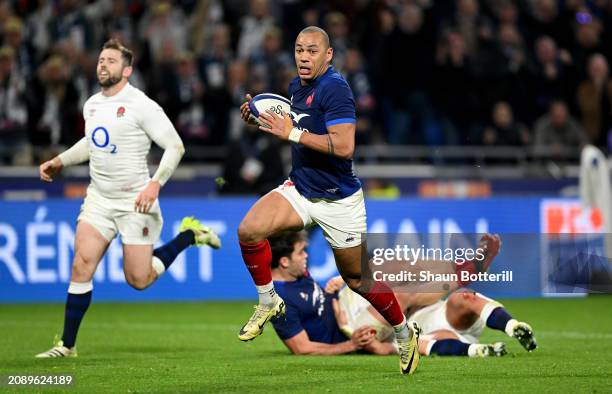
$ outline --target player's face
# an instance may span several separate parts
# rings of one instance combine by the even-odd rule
[[[323,37],[320,33],[314,32],[310,33],[302,33],[298,35],[295,45],[295,58],[298,75],[302,81],[310,81],[323,74],[326,70],[331,61],[333,54],[333,49],[326,47]]]
[[[307,243],[303,241],[299,241],[294,244],[294,248],[292,253],[289,259],[289,264],[288,269],[290,274],[295,277],[301,277],[306,272],[307,266],[307,261],[308,255],[306,251]]]
[[[97,76],[100,87],[108,88],[113,86],[121,81],[123,77],[128,77],[132,68],[126,65],[125,65],[119,50],[113,49],[104,49],[99,56],[97,67]]]

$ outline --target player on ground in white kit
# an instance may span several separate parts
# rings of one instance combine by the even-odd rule
[[[220,248],[220,241],[217,235],[193,218],[184,218],[180,227],[180,232],[172,241],[154,250],[153,246],[159,237],[163,221],[158,199],[160,189],[173,174],[184,152],[184,146],[172,124],[160,106],[139,90],[129,84],[128,79],[132,72],[133,54],[116,40],[110,40],[104,44],[98,59],[97,78],[102,90],[88,99],[84,106],[85,136],[71,148],[40,166],[40,178],[49,183],[62,168],[89,160],[91,181],[79,216],[75,238],[75,253],[66,306],[63,335],[53,348],[36,356],[40,358],[76,356],[76,336],[82,319],[91,301],[93,285],[92,279],[98,264],[117,233],[121,235],[123,246],[123,263],[125,278],[132,287],[139,290],[147,288],[167,269],[181,251],[192,245]],[[149,176],[147,159],[152,140],[165,151],[154,177]]]

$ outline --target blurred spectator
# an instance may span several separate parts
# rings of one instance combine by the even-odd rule
[[[569,15],[560,13],[559,7],[556,0],[532,0],[528,2],[531,6],[530,11],[527,15],[529,18],[529,39],[532,43],[538,38],[542,36],[549,36],[563,48],[570,48],[572,43],[571,28],[571,21],[567,21]]]
[[[204,51],[198,60],[198,69],[207,89],[224,89],[227,83],[226,76],[229,64],[232,59],[232,52],[230,48],[230,33],[228,25],[218,25],[213,28],[208,44],[204,46]]]
[[[27,87],[28,130],[30,134],[30,140],[33,145],[54,147],[59,144],[69,146],[73,144],[83,136],[82,114],[78,105],[79,95],[71,77],[70,68],[64,58],[58,55],[53,55],[44,62],[30,80]]]
[[[542,148],[552,149],[554,154],[568,148],[578,148],[588,143],[588,139],[581,126],[570,114],[566,103],[560,100],[551,101],[549,112],[538,119],[535,126],[534,141],[535,147]]]
[[[566,103],[571,101],[574,96],[575,84],[575,71],[572,65],[569,53],[563,49],[559,50],[555,42],[551,37],[545,36],[538,38],[535,45],[536,62],[532,87],[535,103],[534,109],[538,115],[546,111],[553,99],[562,98]]]
[[[477,116],[479,109],[479,100],[475,87],[477,82],[472,70],[465,48],[465,44],[461,35],[452,31],[445,34],[438,48],[435,84],[437,105],[440,111],[440,116],[447,143],[452,144],[460,144],[470,142],[468,136],[473,135]]]
[[[372,139],[373,130],[372,119],[374,108],[376,103],[371,91],[371,85],[363,65],[363,60],[359,51],[355,49],[348,49],[346,52],[344,72],[344,76],[351,87],[356,105],[357,118],[356,133],[356,144],[369,144]]]
[[[577,103],[580,110],[582,120],[582,124],[586,133],[590,139],[591,143],[599,147],[608,147],[609,136],[612,131],[612,80],[609,75],[609,65],[605,57],[600,54],[593,54],[589,60],[588,65],[588,79],[584,81],[579,85],[577,95]]]
[[[178,78],[176,74],[175,64],[177,56],[177,50],[171,41],[165,41],[160,49],[159,58],[154,64],[150,72],[148,84],[150,96],[163,108],[170,119],[175,122],[178,116],[180,105],[178,95]]]
[[[227,102],[229,105],[219,108],[219,113],[223,108],[227,113],[229,125],[228,130],[228,140],[232,140],[239,139],[242,134],[245,127],[244,123],[241,118],[239,107],[245,99],[245,95],[250,92],[247,90],[248,72],[248,65],[242,60],[238,59],[231,62],[228,71],[228,80],[226,93],[228,98]]]
[[[154,3],[149,12],[142,17],[139,28],[139,34],[146,44],[150,55],[154,62],[166,60],[163,53],[168,46],[172,45],[179,54],[187,49],[187,24],[181,9],[173,7],[171,1],[159,0]]]
[[[26,129],[27,114],[24,100],[25,88],[24,80],[16,75],[13,71],[16,67],[14,59],[14,52],[12,48],[8,46],[4,46],[0,48],[0,163],[5,164],[4,157],[10,163],[23,154],[22,149],[27,146],[28,139]],[[29,164],[26,159],[25,164]]]
[[[206,49],[207,45],[209,44],[208,39],[211,35],[214,28],[223,23],[224,12],[222,4],[220,0],[202,0],[197,2],[196,8],[191,16],[189,21],[190,29],[189,37],[190,41],[190,46],[194,53],[198,55],[202,54]]]
[[[499,26],[498,31],[498,41],[503,63],[503,88],[501,96],[507,100],[515,111],[515,116],[522,120],[529,119],[529,114],[532,109],[530,103],[531,100],[528,83],[529,83],[530,71],[528,53],[525,47],[524,42],[516,26],[510,23],[506,23]]]
[[[70,40],[79,51],[86,51],[94,49],[92,28],[84,13],[82,8],[83,4],[83,0],[59,0],[55,8],[55,12],[53,16],[50,20],[50,29],[51,43],[66,39]]]
[[[42,54],[46,53],[52,39],[50,35],[49,27],[54,14],[53,3],[47,0],[39,0],[36,9],[26,18],[26,26],[27,34],[30,39],[30,41],[36,52],[36,62],[40,61]]]
[[[224,166],[223,175],[226,182],[221,192],[225,194],[249,194],[256,193],[262,195],[279,185],[286,179],[280,152],[280,140],[260,131],[252,126],[246,128],[246,132],[240,138],[229,143],[228,148],[232,155],[227,155]]]
[[[431,22],[417,5],[404,5],[400,11],[397,26],[384,42],[382,65],[382,92],[385,96],[385,104],[387,108],[386,125],[388,132],[388,141],[393,144],[421,144],[438,145],[443,142],[433,138],[433,114],[429,92],[431,84],[432,68],[434,57],[434,45]]]
[[[329,35],[331,44],[333,48],[334,52],[332,64],[339,72],[342,72],[344,68],[346,52],[349,46],[348,37],[348,28],[346,16],[339,12],[332,12],[326,15],[323,28],[326,30]]]
[[[250,0],[249,5],[250,13],[241,20],[241,30],[238,42],[238,47],[237,52],[239,57],[247,59],[255,52],[261,49],[263,42],[265,32],[274,25],[274,19],[270,13],[268,0]]]
[[[523,124],[516,122],[511,106],[506,102],[501,101],[495,104],[492,111],[491,122],[484,130],[482,136],[482,144],[492,146],[496,145],[507,146],[519,146],[528,145],[530,141],[528,129]]]
[[[282,33],[280,29],[276,27],[272,27],[265,31],[262,48],[254,53],[250,60],[250,67],[253,72],[260,75],[264,80],[265,86],[262,91],[269,92],[273,92],[279,94],[286,88],[283,84],[283,75],[278,71],[294,64],[293,58],[287,52],[283,51],[282,37]]]
[[[574,26],[575,38],[575,45],[572,51],[573,60],[577,67],[581,78],[586,77],[586,65],[589,57],[595,53],[600,53],[604,50],[601,39],[601,34],[602,28],[601,23],[590,14],[587,9],[581,9],[576,15]]]
[[[128,7],[127,0],[113,0],[109,12],[101,18],[102,32],[102,37],[120,37],[122,43],[134,42],[136,38],[133,22],[128,11]]]
[[[176,96],[178,100],[178,114],[175,122],[177,130],[186,144],[203,143],[210,137],[208,128],[205,122],[203,101],[204,95],[204,86],[199,76],[193,55],[189,52],[185,52],[179,56],[176,62]]]
[[[12,48],[15,54],[16,72],[18,76],[25,79],[31,75],[35,66],[34,49],[24,40],[24,32],[25,28],[23,22],[18,17],[10,17],[4,25],[3,34],[4,32],[4,43]]]

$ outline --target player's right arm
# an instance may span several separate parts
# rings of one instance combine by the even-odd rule
[[[363,329],[356,330],[351,339],[346,341],[335,344],[330,344],[318,342],[314,342],[310,340],[305,330],[300,331],[297,335],[283,341],[292,353],[298,355],[333,355],[350,353],[359,350],[363,348],[373,341],[373,337],[368,327],[363,327]]]
[[[46,182],[52,182],[54,178],[61,170],[64,167],[75,165],[87,161],[89,158],[89,154],[88,143],[86,137],[84,137],[67,150],[54,158],[45,162],[40,165],[39,170],[40,179]]]

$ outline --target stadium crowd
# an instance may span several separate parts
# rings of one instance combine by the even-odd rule
[[[292,46],[297,33],[306,25],[319,25],[329,32],[334,50],[334,66],[344,75],[353,89],[358,111],[357,144],[379,143],[430,145],[485,145],[575,147],[589,142],[607,149],[612,143],[612,80],[608,72],[612,55],[612,0],[459,0],[447,1],[415,0],[301,1],[293,0],[18,0],[0,0],[0,151],[4,151],[4,163],[32,164],[83,137],[82,103],[98,88],[95,76],[96,57],[104,41],[114,36],[136,52],[136,66],[130,83],[144,90],[165,109],[187,146],[231,146],[234,153],[242,155],[244,161],[229,169],[242,177],[259,176],[262,170],[244,165],[250,159],[278,162],[277,141],[260,133],[250,132],[240,120],[239,106],[246,93],[274,92],[285,95],[288,83],[295,75]]]

